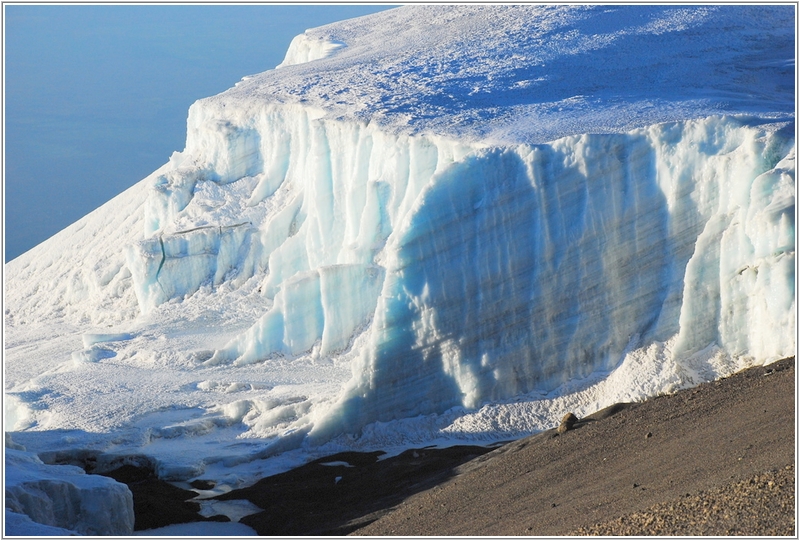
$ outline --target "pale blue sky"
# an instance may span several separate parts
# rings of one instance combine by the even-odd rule
[[[386,9],[389,5],[282,5],[212,6],[208,5],[86,6],[5,5],[4,58],[5,72],[4,205],[5,261],[11,260],[87,214],[164,164],[173,151],[184,149],[185,122],[189,106],[194,100],[224,91],[245,76],[271,69],[281,62],[291,39],[305,29]]]

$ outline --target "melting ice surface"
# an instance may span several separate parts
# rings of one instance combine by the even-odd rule
[[[313,29],[295,39],[279,69],[244,78],[234,89],[195,103],[189,110],[186,147],[160,169],[104,206],[5,266],[5,427],[17,442],[45,457],[91,449],[105,461],[124,454],[146,457],[165,480],[213,479],[221,491],[340,449],[397,449],[410,445],[507,440],[551,427],[569,410],[582,416],[618,401],[642,400],[795,353],[795,275],[794,6],[553,6],[411,6]]]

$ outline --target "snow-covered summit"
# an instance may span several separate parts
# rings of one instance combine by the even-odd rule
[[[619,132],[656,123],[724,114],[749,113],[785,115],[793,113],[794,15],[789,6],[621,6],[523,5],[519,6],[409,6],[309,30],[294,40],[281,69],[254,76],[211,100],[231,104],[257,99],[285,103],[300,103],[325,110],[326,118],[379,123],[384,130],[407,133],[426,133],[507,143],[542,143],[570,134]]]
[[[164,479],[214,478],[220,487],[238,485],[265,471],[302,460],[308,454],[420,443],[508,439],[552,426],[567,410],[582,415],[618,401],[639,400],[790,355],[795,352],[795,274],[794,6],[548,6],[410,6],[310,30],[294,41],[281,68],[247,77],[234,88],[191,105],[185,149],[137,185],[5,267],[5,427],[28,449],[148,455]]]

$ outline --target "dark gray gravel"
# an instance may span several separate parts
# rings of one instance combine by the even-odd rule
[[[569,532],[570,536],[637,536],[650,535],[673,536],[732,536],[736,535],[783,536],[795,536],[795,465],[788,465],[782,469],[774,470],[710,491],[703,491],[650,507],[643,511],[627,515],[614,520]]]
[[[458,468],[452,478],[405,500],[353,534],[376,536],[530,536],[581,535],[795,535],[794,475],[795,453],[795,368],[794,358],[747,370],[728,378],[641,403],[623,405],[582,420],[573,429],[556,436],[556,429],[501,447]]]

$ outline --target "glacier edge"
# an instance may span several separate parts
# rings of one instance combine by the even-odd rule
[[[368,333],[367,346],[357,353],[352,380],[336,407],[321,418],[311,435],[355,430],[367,423],[438,412],[457,406],[470,408],[534,391],[550,391],[569,381],[616,368],[627,351],[675,338],[674,357],[688,357],[714,344],[727,354],[763,362],[793,353],[794,172],[793,125],[741,116],[715,117],[654,125],[621,134],[568,136],[548,144],[498,146],[450,141],[439,137],[386,134],[375,126],[329,120],[300,107],[271,105],[230,115],[217,99],[193,105],[185,155],[204,165],[207,175],[223,186],[252,177],[248,206],[277,197],[292,201],[249,236],[249,243],[229,250],[241,259],[225,262],[225,268],[267,273],[260,289],[275,304],[252,328],[217,351],[206,365],[254,363],[276,356],[329,355],[351,340],[356,328]],[[211,268],[181,290],[190,292],[211,276]],[[359,300],[340,294],[336,290],[359,291]],[[349,321],[333,332],[331,321]]]
[[[363,351],[339,406],[314,428],[311,436],[357,430],[368,423],[437,412],[458,406],[470,408],[535,391],[549,392],[570,381],[615,369],[630,350],[674,340],[670,355],[678,362],[714,345],[730,357],[746,357],[751,364],[766,362],[794,354],[794,229],[793,220],[794,152],[790,132],[764,132],[734,118],[713,118],[659,125],[621,135],[587,135],[563,139],[548,145],[476,152],[431,183],[409,225],[391,238],[386,280],[375,317],[370,347]],[[780,163],[768,154],[782,148]]]
[[[795,240],[795,9],[790,6],[410,6],[307,31],[293,41],[278,69],[243,78],[234,88],[190,106],[185,149],[133,187],[5,267],[5,429],[47,463],[53,456],[101,452],[114,457],[147,456],[161,480],[213,479],[223,492],[333,452],[513,440],[556,425],[567,410],[581,417],[618,402],[636,402],[796,354]],[[55,527],[43,530],[27,516],[84,533],[131,532],[131,493],[70,468],[41,463],[15,446],[6,451],[7,523],[18,532],[69,533]],[[56,500],[71,502],[64,518],[50,512]]]
[[[179,366],[202,371],[323,361],[348,364],[352,377],[338,395],[297,409],[291,422],[276,421],[256,407],[229,422],[244,422],[248,437],[273,438],[292,426],[310,432],[309,441],[322,442],[344,432],[356,433],[367,424],[467,408],[553,390],[615,370],[631,352],[659,351],[658,357],[680,373],[680,363],[712,350],[731,359],[730,366],[768,362],[794,353],[794,124],[742,116],[713,117],[652,125],[625,133],[572,135],[546,144],[495,146],[431,136],[385,133],[379,126],[330,120],[312,109],[267,103],[225,108],[220,100],[199,100],[190,110],[186,149],[132,190],[130,201],[117,200],[115,221],[133,231],[123,256],[111,246],[98,250],[84,223],[63,232],[75,261],[40,267],[23,256],[18,264],[27,276],[73,267],[71,293],[31,302],[23,289],[14,317],[33,319],[50,309],[76,321],[105,321],[116,297],[138,305],[141,319],[157,318],[160,309],[199,294],[220,300],[259,289],[263,310],[244,329],[209,352],[181,352]],[[37,414],[22,401],[17,416],[33,420]]]

